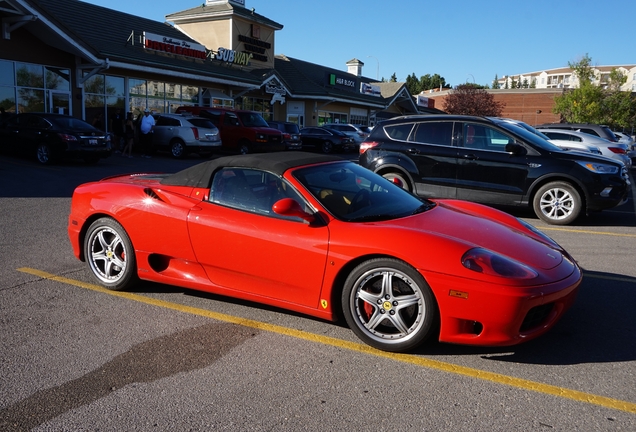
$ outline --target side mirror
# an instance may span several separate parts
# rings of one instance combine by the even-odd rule
[[[516,156],[522,156],[527,154],[527,150],[525,147],[520,144],[515,142],[516,143],[510,143],[506,144],[505,149],[506,152]]]
[[[310,223],[312,223],[315,219],[313,215],[303,210],[300,204],[295,200],[291,198],[284,198],[274,203],[272,209],[275,213],[282,216],[291,217],[298,217]]]

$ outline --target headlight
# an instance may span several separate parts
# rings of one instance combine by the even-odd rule
[[[505,257],[483,248],[474,248],[464,254],[461,261],[463,266],[473,271],[487,275],[515,279],[532,279],[538,276],[538,273],[526,266],[512,259]]]
[[[619,168],[613,165],[610,165],[594,162],[575,161],[580,165],[589,170],[596,173],[603,174],[616,174],[619,172]]]

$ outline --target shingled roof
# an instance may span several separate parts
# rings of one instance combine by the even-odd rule
[[[251,10],[244,7],[234,5],[230,3],[226,3],[207,5],[205,3],[200,6],[167,15],[166,18],[169,21],[176,21],[189,19],[212,18],[219,16],[236,15],[280,31],[284,26],[262,15],[256,13]]]
[[[293,89],[293,96],[299,98],[329,98],[345,100],[349,102],[358,102],[363,105],[380,108],[384,108],[386,104],[385,98],[359,93],[359,87],[351,91],[328,85],[325,78],[329,74],[347,75],[348,72],[281,55],[275,55],[275,70],[277,75],[289,89]],[[352,78],[368,84],[374,83],[375,80],[364,77],[357,77],[351,74]],[[262,77],[265,72],[261,70],[256,70],[251,73]]]
[[[152,66],[214,79],[220,79],[252,85],[260,85],[261,80],[248,72],[233,68],[207,60],[196,60],[181,56],[160,53],[144,49],[140,39],[144,31],[194,43],[198,43],[169,24],[156,21],[76,0],[39,0],[32,3],[48,20],[98,57],[134,65]]]

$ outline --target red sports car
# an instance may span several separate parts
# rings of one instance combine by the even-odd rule
[[[497,346],[513,345],[541,335],[553,326],[573,302],[582,277],[578,264],[559,245],[527,223],[490,207],[458,200],[428,200],[417,197],[355,163],[334,156],[293,152],[221,157],[172,174],[142,174],[117,176],[79,186],[73,196],[68,231],[76,258],[84,260],[99,283],[113,290],[127,289],[140,279],[205,291],[268,304],[330,320],[343,316],[354,333],[366,343],[383,350],[398,352],[410,350],[432,336],[450,343]]]

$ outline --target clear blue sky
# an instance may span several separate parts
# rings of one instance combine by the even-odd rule
[[[507,0],[452,0],[431,2],[427,0],[285,0],[245,0],[245,6],[285,27],[276,33],[275,53],[346,71],[346,61],[356,58],[365,63],[363,76],[389,79],[394,72],[400,82],[413,73],[417,76],[439,74],[452,86],[466,82],[490,85],[495,76],[512,75],[567,66],[588,54],[594,65],[613,65],[636,64],[636,50],[633,43],[636,24],[636,0],[578,0],[511,2]],[[201,5],[206,0],[84,0],[91,3],[162,22],[166,15]]]

